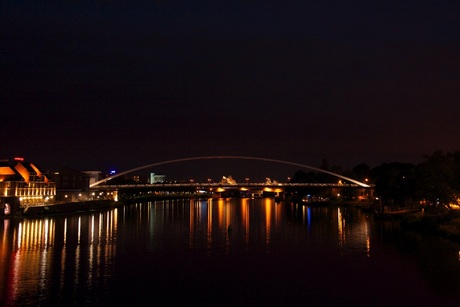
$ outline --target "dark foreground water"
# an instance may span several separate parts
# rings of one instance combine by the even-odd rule
[[[10,306],[85,305],[115,306],[162,305],[284,305],[395,306],[460,305],[460,246],[444,239],[404,231],[394,222],[380,222],[354,208],[335,207],[321,208],[275,202],[271,199],[229,199],[195,201],[183,200],[142,203],[107,211],[19,220],[0,220],[0,305]]]

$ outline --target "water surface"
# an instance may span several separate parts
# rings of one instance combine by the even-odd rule
[[[431,304],[458,305],[460,297],[460,245],[444,239],[402,230],[397,222],[379,221],[355,208],[339,207],[311,207],[289,203],[277,203],[272,199],[259,199],[175,200],[140,203],[107,211],[16,220],[0,220],[0,302],[7,306],[28,305],[116,305],[177,304],[186,305],[201,303],[231,305],[337,305],[348,306],[381,305],[417,306]]]

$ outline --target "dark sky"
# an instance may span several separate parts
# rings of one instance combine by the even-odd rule
[[[440,149],[447,152],[460,150],[460,1],[270,1],[0,1],[0,91],[2,123],[0,157],[23,156],[47,169],[67,166],[82,170],[95,169],[104,171],[113,167],[121,170],[166,160],[198,156],[231,155],[263,157],[319,166],[323,158],[346,169],[363,162],[373,167],[385,162],[421,162],[424,156]],[[203,166],[203,176],[209,176],[209,167]],[[270,166],[263,165],[263,171],[270,172]]]

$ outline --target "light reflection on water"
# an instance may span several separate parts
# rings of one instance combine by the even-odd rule
[[[316,304],[339,303],[346,305],[365,305],[366,300],[387,291],[394,292],[375,304],[380,305],[405,302],[409,305],[417,301],[413,294],[427,302],[431,300],[446,303],[459,298],[456,290],[460,284],[459,245],[449,241],[405,232],[395,223],[378,221],[354,208],[342,207],[312,207],[290,203],[276,203],[272,198],[260,199],[174,200],[135,204],[108,211],[20,220],[4,220],[0,240],[0,302],[7,306],[67,303],[89,305],[140,302],[155,293],[158,300],[171,303],[183,294],[192,299],[211,298],[197,290],[198,285],[205,287],[212,293],[211,297],[217,302],[225,298],[230,302],[247,302],[233,294],[238,293],[254,302],[286,303],[309,302]],[[227,283],[224,290],[220,285],[224,276]],[[179,294],[172,298],[168,295],[172,291]],[[334,295],[327,291],[329,287],[334,288]]]

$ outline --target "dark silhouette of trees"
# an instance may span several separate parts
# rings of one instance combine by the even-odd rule
[[[371,170],[372,181],[375,182],[375,191],[386,205],[395,206],[403,206],[412,205],[415,201],[415,180],[416,167],[412,164],[393,162],[395,163],[385,163]]]
[[[447,206],[456,201],[460,194],[460,152],[448,153],[443,153],[442,151],[438,151],[430,156],[425,156],[425,161],[421,163],[417,166],[417,176],[416,193],[418,198],[427,200],[430,204],[438,204]]]
[[[392,163],[385,163],[371,170],[371,176],[375,186],[376,193],[381,198],[385,205],[394,206],[401,206],[419,203],[424,203],[449,207],[453,203],[457,203],[460,193],[460,152],[448,153],[438,151],[429,156],[425,156],[425,161],[416,165],[396,162]]]
[[[363,163],[357,165],[351,170],[347,171],[343,171],[341,167],[335,166],[330,167],[326,159],[322,160],[320,168],[324,170],[331,171],[364,182],[374,184],[375,193],[385,206],[404,207],[424,203],[431,205],[437,205],[447,207],[454,203],[458,203],[460,198],[460,151],[448,153],[437,151],[430,155],[424,156],[424,161],[416,165],[408,163],[392,162],[394,163],[384,163],[371,169],[367,164]],[[292,183],[315,183],[334,182],[338,179],[328,174],[317,172],[307,172],[300,170],[294,174],[291,180]],[[355,196],[351,190],[348,195],[351,200]]]
[[[371,173],[369,165],[365,164],[366,163],[362,163],[357,165],[352,169],[353,178],[359,180],[359,181],[364,182],[371,177]]]

